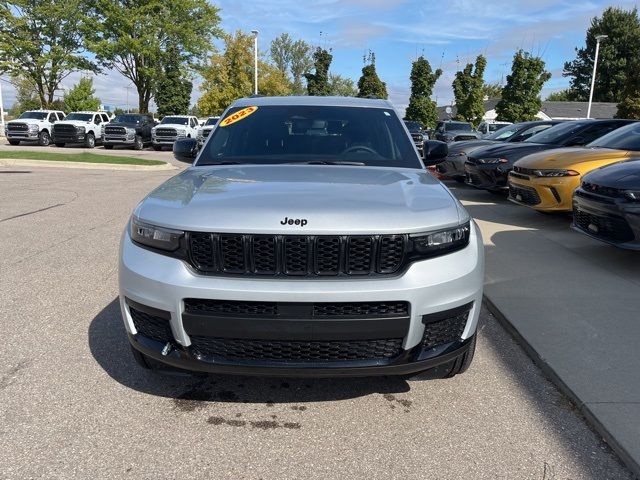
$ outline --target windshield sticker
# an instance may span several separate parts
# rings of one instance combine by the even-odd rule
[[[247,117],[256,111],[259,108],[255,106],[251,106],[240,110],[230,115],[220,122],[220,127],[225,127],[230,125]]]

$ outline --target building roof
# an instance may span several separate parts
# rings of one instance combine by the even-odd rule
[[[233,107],[266,106],[281,106],[279,105],[290,106],[298,105],[305,106],[333,106],[356,107],[367,107],[393,109],[393,105],[388,100],[334,96],[284,96],[262,97],[258,96],[256,97],[242,98],[233,103]]]

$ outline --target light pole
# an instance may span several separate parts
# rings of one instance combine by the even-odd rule
[[[4,114],[3,102],[2,91],[2,86],[0,81],[0,122],[2,129],[2,134],[6,136],[5,130],[4,132],[5,127]]]
[[[127,109],[127,113],[130,113],[129,100],[129,89],[131,88],[132,84],[133,83],[131,83],[126,86],[125,85],[126,93],[126,99]]]
[[[587,115],[587,119],[591,118],[590,117],[592,102],[595,82],[597,66],[599,50],[600,41],[608,38],[608,35],[596,35],[596,45],[593,70],[592,76],[590,92],[589,99]]]
[[[254,94],[258,96],[258,38],[259,30],[252,30],[251,32],[254,36]]]

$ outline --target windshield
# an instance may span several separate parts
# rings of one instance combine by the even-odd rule
[[[213,131],[198,158],[197,165],[207,165],[227,163],[277,164],[288,163],[316,163],[423,168],[410,139],[403,128],[397,115],[393,109],[328,106],[305,106],[283,105],[240,108],[230,109],[222,121]]]
[[[410,132],[418,132],[422,130],[422,126],[419,122],[413,121],[406,121],[404,122]]]
[[[488,128],[489,132],[495,132],[504,127],[506,125],[504,124],[488,124]]]
[[[93,114],[77,113],[71,113],[64,119],[67,120],[74,120],[90,122],[93,118]]]
[[[184,125],[188,125],[188,119],[189,118],[185,117],[168,116],[163,118],[160,124],[173,124]]]
[[[142,119],[140,116],[132,115],[118,115],[110,122],[113,123],[119,123],[138,124],[140,123]]]
[[[587,145],[587,147],[593,148],[597,147],[633,151],[640,151],[640,124],[634,123],[615,130],[595,140]]]
[[[467,123],[459,122],[448,122],[443,125],[445,126],[444,127],[445,131],[472,131],[472,127],[471,124]]]
[[[523,125],[508,125],[501,128],[486,136],[485,139],[492,140],[505,140],[511,137],[520,131]]]
[[[21,119],[34,119],[41,120],[45,119],[48,115],[48,113],[46,112],[29,111],[21,114],[18,118]]]
[[[523,142],[531,143],[554,144],[560,144],[567,138],[582,130],[585,126],[584,120],[579,122],[568,122],[559,124],[545,130],[528,138]]]
[[[219,117],[214,117],[210,118],[206,121],[205,126],[211,126],[216,124],[219,119]]]

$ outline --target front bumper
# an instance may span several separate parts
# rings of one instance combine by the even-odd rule
[[[103,144],[108,145],[124,145],[131,146],[135,144],[135,134],[131,135],[104,135],[102,138]]]
[[[509,200],[516,203],[541,211],[570,212],[572,209],[572,196],[574,191],[580,184],[582,176],[553,177],[534,177],[520,173],[510,172],[509,176],[510,192]],[[526,192],[536,192],[532,195],[527,195]],[[525,192],[520,192],[521,188]],[[516,198],[520,195],[520,199]]]
[[[476,164],[468,161],[464,163],[465,173],[465,183],[474,187],[487,190],[504,190],[508,188],[508,174],[512,167],[506,164]]]
[[[475,334],[481,306],[484,264],[483,244],[478,228],[473,224],[470,244],[463,250],[415,263],[401,276],[381,279],[278,279],[206,277],[195,273],[183,261],[146,250],[133,244],[126,230],[122,238],[119,269],[120,301],[123,319],[133,347],[161,362],[191,370],[225,373],[283,375],[354,376],[403,374],[424,370],[451,360],[468,348],[470,338]],[[293,305],[311,302],[409,302],[409,316],[403,320],[400,353],[391,359],[303,362],[244,361],[214,358],[197,354],[193,349],[192,340],[185,328],[185,302],[186,298],[257,302],[281,302]],[[130,309],[132,303],[166,312],[173,338],[167,355],[161,354],[166,344],[141,335],[136,329]],[[424,336],[428,327],[425,319],[463,308],[469,312],[461,334],[452,341],[425,349]],[[300,329],[294,325],[289,329],[282,329],[281,341],[289,341],[293,335],[300,341]],[[216,326],[200,325],[214,335]]]
[[[634,250],[640,250],[640,204],[626,201],[626,200],[603,196],[577,189],[573,197],[573,219],[572,228],[597,240],[622,248]]]
[[[5,129],[5,134],[7,139],[12,140],[35,141],[37,141],[39,137],[39,132],[29,131],[19,132],[13,131],[9,131]]]
[[[173,143],[177,140],[185,138],[187,138],[183,136],[181,137],[159,137],[153,136],[152,139],[152,144],[157,145],[173,145]]]
[[[467,159],[466,154],[461,154],[459,155],[451,156],[447,156],[445,160],[441,163],[436,166],[436,171],[440,174],[447,178],[464,178],[466,174],[465,173],[465,163]]]
[[[78,133],[74,134],[68,133],[56,134],[55,131],[52,137],[53,143],[84,143],[86,137],[86,133]]]

